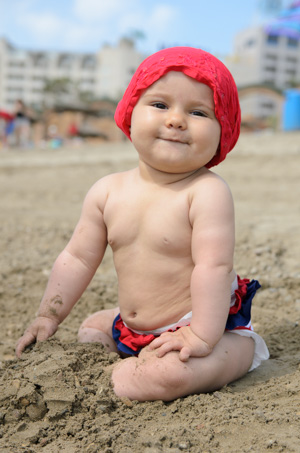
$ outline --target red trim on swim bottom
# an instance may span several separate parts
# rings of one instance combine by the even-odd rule
[[[242,302],[246,295],[248,290],[248,286],[247,286],[250,282],[250,280],[245,278],[246,279],[242,279],[238,276],[237,275],[238,287],[236,291],[235,289],[235,304],[231,307],[230,308],[229,314],[236,314],[241,308]]]
[[[119,343],[125,346],[131,350],[130,352],[124,351],[122,352],[130,353],[134,352],[137,353],[144,347],[151,343],[156,337],[152,334],[139,334],[126,327],[120,315],[118,315],[115,320],[113,326],[113,336],[119,349]]]

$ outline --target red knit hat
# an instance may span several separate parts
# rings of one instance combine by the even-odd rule
[[[130,140],[130,133],[131,117],[133,109],[143,92],[147,88],[170,71],[179,71],[196,80],[207,85],[213,90],[215,107],[215,115],[221,127],[221,136],[217,154],[213,158],[205,167],[209,168],[216,165],[225,159],[226,155],[235,145],[239,137],[241,117],[237,88],[232,75],[222,62],[212,55],[200,49],[188,47],[174,47],[161,50],[145,59],[138,68],[132,78],[122,98],[117,107],[115,114],[115,120],[117,125],[127,136]]]

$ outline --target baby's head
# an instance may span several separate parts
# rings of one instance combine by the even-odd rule
[[[115,120],[117,124],[127,136],[130,140],[130,129],[132,112],[142,93],[151,85],[170,71],[179,71],[196,80],[209,86],[213,92],[215,107],[215,115],[221,127],[221,137],[217,153],[213,158],[206,166],[208,168],[218,164],[225,159],[226,155],[235,145],[239,136],[241,119],[240,108],[237,89],[233,77],[223,63],[222,63],[214,56],[200,49],[188,47],[175,47],[162,50],[150,56],[143,61],[134,74],[122,99],[118,104],[115,115]]]

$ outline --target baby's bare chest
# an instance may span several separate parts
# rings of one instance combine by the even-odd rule
[[[108,236],[108,240],[113,250],[117,251],[119,248],[137,245],[161,252],[165,249],[168,253],[172,252],[177,253],[187,249],[187,253],[190,253],[191,227],[189,216],[189,203],[187,193],[179,194],[173,191],[162,193],[148,191],[146,194],[132,193],[128,194],[119,192],[111,195],[108,199],[105,207],[104,218],[107,228]]]

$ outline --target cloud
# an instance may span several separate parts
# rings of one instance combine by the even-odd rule
[[[66,50],[90,52],[94,52],[99,50],[104,40],[104,36],[100,33],[98,28],[94,27],[87,26],[81,25],[76,26],[71,26],[64,30],[64,45]]]
[[[176,8],[165,5],[158,5],[153,7],[148,3],[143,9],[137,8],[132,12],[125,14],[120,18],[119,25],[119,29],[121,33],[125,33],[131,30],[140,30],[144,31],[146,36],[152,39],[159,38],[159,34],[165,36],[169,29],[172,33],[174,29],[174,23],[178,16],[178,12]]]
[[[155,28],[160,30],[164,30],[173,24],[174,20],[177,18],[178,14],[176,9],[167,5],[160,4],[162,5],[157,5],[152,12],[152,13],[149,18],[148,24],[148,28],[151,27],[155,27]]]
[[[88,50],[93,51],[100,47],[99,33],[99,29],[88,24],[81,23],[73,19],[70,15],[56,14],[51,11],[38,11],[35,9],[31,9],[18,16],[16,20],[19,28],[24,30],[27,36],[36,41],[35,47],[37,48],[69,50],[78,51]]]
[[[18,15],[14,18],[17,26],[14,35],[18,43],[18,36],[26,36],[26,39],[19,39],[19,45],[44,49],[57,49],[69,51],[89,51],[94,52],[101,48],[104,42],[116,44],[121,36],[128,35],[136,29],[144,32],[146,39],[143,43],[143,47],[149,43],[156,48],[158,40],[163,41],[165,35],[172,36],[176,27],[176,20],[179,16],[177,8],[166,3],[144,2],[137,0],[67,0],[67,3],[62,3],[58,6],[59,0],[53,0],[51,8],[48,2],[42,4],[37,0],[16,0],[20,7]]]
[[[60,34],[64,27],[64,21],[62,20],[56,15],[50,12],[44,12],[42,13],[26,13],[19,17],[18,22],[25,28],[31,31],[31,33],[39,39],[41,38],[43,40],[54,35]]]
[[[104,22],[108,19],[112,19],[119,16],[130,9],[138,7],[138,0],[106,0],[102,1],[96,0],[74,0],[73,11],[77,18],[81,18],[79,19],[86,22],[93,22],[100,21],[99,25]]]

